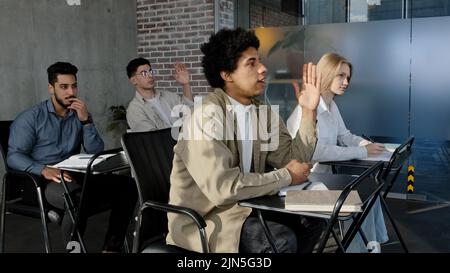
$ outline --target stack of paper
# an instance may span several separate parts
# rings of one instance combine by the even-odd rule
[[[390,152],[392,153],[394,152],[396,148],[397,148],[402,144],[392,143],[384,143],[385,149]]]
[[[288,191],[286,195],[285,203],[285,207],[287,210],[300,211],[311,211],[328,212],[332,212],[337,201],[342,191],[336,190],[314,191],[309,191],[301,190],[299,191]],[[341,212],[358,212],[362,211],[362,202],[357,191],[351,191],[349,195],[346,199],[340,211]]]
[[[298,190],[328,190],[328,188],[321,182],[312,182],[308,181],[298,185],[288,186],[281,188],[278,194],[280,196],[286,196],[287,191]]]
[[[92,154],[78,154],[72,156],[65,160],[57,164],[52,166],[52,167],[57,168],[61,168],[82,169],[86,169],[89,161],[94,155]],[[106,154],[100,156],[94,160],[93,166],[94,166],[104,161],[108,158],[113,156],[116,154]]]

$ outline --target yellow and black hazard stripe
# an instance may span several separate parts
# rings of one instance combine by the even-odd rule
[[[408,168],[408,174],[407,181],[408,179],[407,193],[413,193],[414,191],[414,166],[410,165]]]

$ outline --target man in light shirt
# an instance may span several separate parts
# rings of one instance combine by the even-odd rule
[[[128,124],[131,130],[135,132],[142,131],[147,131],[163,129],[172,127],[174,121],[180,117],[171,117],[171,112],[174,107],[181,104],[189,106],[193,106],[193,97],[189,82],[189,73],[184,64],[178,62],[174,66],[175,72],[173,76],[176,82],[183,86],[183,96],[167,91],[157,90],[155,77],[156,71],[147,59],[143,58],[137,58],[130,61],[126,68],[130,83],[135,87],[136,91],[135,96],[128,106],[126,115]]]

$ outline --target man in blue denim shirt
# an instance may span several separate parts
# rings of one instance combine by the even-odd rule
[[[94,125],[92,118],[85,103],[77,97],[78,90],[76,74],[78,70],[73,64],[62,62],[58,62],[48,67],[48,88],[51,98],[21,113],[11,125],[7,163],[11,168],[32,173],[41,177],[46,181],[45,194],[46,200],[53,206],[60,209],[65,209],[64,201],[62,197],[63,188],[60,182],[60,170],[48,166],[59,162],[79,153],[82,144],[86,153],[94,154],[103,151],[104,144]],[[88,207],[93,209],[107,203],[112,206],[111,218],[104,246],[104,251],[119,251],[122,246],[128,224],[132,216],[136,200],[136,188],[134,182],[128,177],[113,175],[102,175],[96,177],[89,189],[89,193],[87,197]],[[79,192],[81,187],[77,182],[82,181],[80,175],[64,172],[65,180],[73,183],[68,183],[70,191],[77,197],[75,193]],[[66,241],[70,240],[69,236],[72,224],[66,212],[63,221],[62,226]],[[24,188],[23,197],[25,202],[34,203],[33,189]],[[86,219],[80,219],[80,232],[85,230]]]

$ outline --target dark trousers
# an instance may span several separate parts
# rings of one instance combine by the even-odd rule
[[[110,251],[121,251],[129,223],[132,219],[137,199],[137,191],[135,182],[131,177],[119,175],[94,175],[89,179],[83,202],[85,210],[81,211],[79,219],[78,228],[82,235],[85,230],[88,217],[92,215],[106,210],[111,209],[108,227],[104,242],[104,246],[103,250]],[[73,225],[66,208],[63,196],[64,189],[61,183],[56,183],[51,181],[47,181],[44,192],[45,200],[52,206],[65,212],[61,225],[63,234],[63,238],[66,243],[72,239],[70,235]],[[76,207],[78,206],[81,193],[81,184],[84,174],[71,173],[75,181],[67,183],[73,201]],[[25,189],[22,196],[30,202],[35,202],[32,196],[35,191],[34,189]]]
[[[322,233],[326,225],[325,221],[320,219],[296,215],[264,211],[263,215],[274,240],[277,248],[280,253],[308,253],[312,252]],[[268,240],[267,239],[261,224],[255,213],[253,212],[246,220],[243,225],[241,232],[239,251],[243,253],[268,253],[273,252]]]

